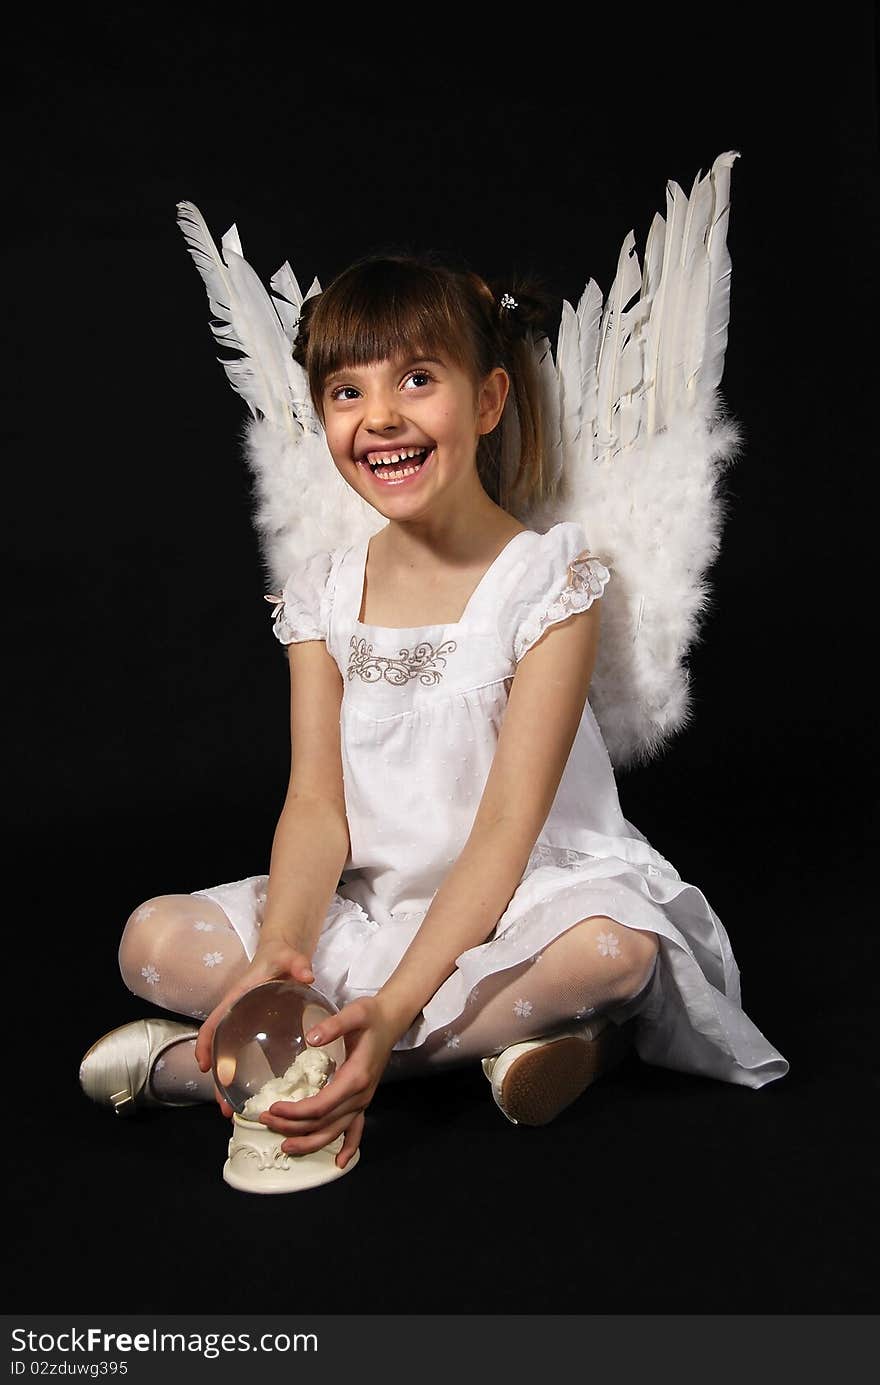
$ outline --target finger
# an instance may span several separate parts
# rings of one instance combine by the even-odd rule
[[[331,1123],[318,1132],[308,1135],[290,1137],[282,1141],[281,1148],[284,1152],[299,1155],[311,1153],[333,1142],[347,1126],[353,1118],[349,1115]]]
[[[213,1036],[220,1021],[231,1004],[239,997],[235,994],[230,994],[208,1015],[199,1030],[194,1050],[197,1063],[202,1072],[206,1072],[212,1067],[212,1050]]]
[[[363,1028],[368,1021],[364,1009],[356,1002],[346,1006],[334,1015],[329,1017],[310,1030],[305,1036],[308,1043],[316,1047],[330,1042],[348,1032]]]
[[[208,1072],[212,1065],[212,1049],[214,1033],[232,1000],[227,1003],[223,1003],[211,1012],[200,1028],[197,1037],[194,1051],[197,1063],[202,1072]]]
[[[346,1129],[345,1136],[342,1147],[336,1156],[335,1162],[339,1168],[344,1168],[351,1160],[359,1148],[365,1124],[365,1116],[363,1111],[357,1113],[352,1121]]]
[[[350,1100],[340,1103],[321,1117],[304,1118],[294,1114],[280,1114],[276,1111],[266,1111],[259,1116],[259,1122],[276,1133],[292,1136],[307,1135],[328,1128],[332,1122],[341,1119],[347,1119],[364,1107],[364,1095],[353,1095]]]
[[[222,1113],[225,1117],[230,1118],[233,1114],[233,1108],[215,1085],[215,1097]]]
[[[306,962],[295,961],[291,963],[290,970],[291,975],[295,978],[310,984],[315,980],[314,972],[311,966]]]
[[[211,1065],[210,1058],[214,1030],[216,1026],[211,1024],[209,1016],[200,1027],[197,1036],[194,1051],[197,1064],[201,1072],[207,1072]]]

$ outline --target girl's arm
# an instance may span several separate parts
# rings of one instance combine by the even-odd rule
[[[599,641],[600,601],[550,628],[518,663],[493,762],[471,833],[460,855],[439,888],[417,934],[392,975],[376,995],[398,1038],[406,1032],[425,1004],[454,970],[457,956],[488,939],[515,893],[533,848],[551,808],[586,704]]]
[[[230,1005],[249,989],[273,977],[288,976],[312,984],[311,957],[351,847],[345,809],[340,740],[341,676],[323,641],[311,640],[290,644],[288,654],[291,682],[291,771],[287,795],[273,838],[266,905],[257,948],[248,968],[218,1002],[201,1027],[194,1052],[202,1072],[210,1069],[214,1030]],[[223,1114],[232,1115],[232,1108],[220,1097]]]
[[[343,687],[340,671],[323,641],[307,641],[288,645],[291,692],[290,722],[291,770],[287,796],[277,824],[272,846],[266,904],[259,946],[282,941],[311,956],[322,929],[326,914],[351,848],[345,807],[340,737],[340,715]]]
[[[345,813],[330,799],[303,797],[289,793],[277,823],[272,846],[265,912],[258,947],[263,948],[278,940],[311,957],[321,932],[328,908],[349,853],[349,834]]]

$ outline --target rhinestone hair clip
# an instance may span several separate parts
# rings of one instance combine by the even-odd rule
[[[509,294],[505,292],[501,298],[500,307],[500,311],[515,309],[518,305],[517,301]]]

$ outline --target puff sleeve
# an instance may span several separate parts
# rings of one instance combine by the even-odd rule
[[[581,524],[565,521],[554,526],[544,534],[539,535],[515,576],[516,581],[504,604],[503,624],[507,644],[517,664],[550,627],[589,607],[602,596],[611,575],[608,567],[591,551]]]
[[[264,599],[272,603],[273,634],[284,645],[312,640],[327,640],[330,598],[330,575],[333,564],[330,552],[318,552],[299,564],[284,582],[280,594],[265,594]]]

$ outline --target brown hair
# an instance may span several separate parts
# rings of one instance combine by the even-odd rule
[[[547,483],[541,393],[534,361],[534,342],[547,333],[552,303],[540,279],[513,273],[497,288],[467,268],[456,269],[438,262],[431,252],[420,254],[375,254],[363,257],[338,275],[324,291],[303,302],[293,356],[306,371],[314,407],[323,421],[323,387],[329,375],[341,368],[362,366],[406,354],[442,353],[468,374],[476,387],[498,365],[507,371],[511,384],[500,427],[479,438],[476,459],[478,476],[490,499],[507,510],[545,498]],[[515,465],[504,466],[502,426],[508,427],[512,400],[518,421],[518,455]],[[515,299],[516,308],[501,307],[503,292]]]

